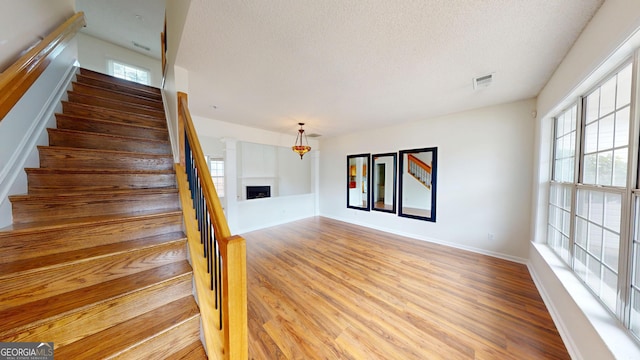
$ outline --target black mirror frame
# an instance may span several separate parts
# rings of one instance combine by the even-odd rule
[[[372,154],[371,157],[371,197],[370,202],[371,206],[371,210],[392,213],[396,214],[397,204],[397,190],[397,153],[382,153],[378,154]],[[372,187],[376,186],[376,157],[392,157],[393,161],[393,169],[391,170],[393,175],[393,182],[392,186],[393,190],[393,200],[392,209],[379,208],[375,206],[375,201],[374,197],[375,193],[375,189]]]
[[[431,147],[427,148],[423,148],[406,150],[401,150],[399,153],[399,169],[398,173],[399,185],[398,208],[398,216],[428,221],[432,222],[436,222],[436,217],[437,173],[437,147]],[[412,214],[403,213],[403,174],[405,170],[404,158],[406,154],[420,153],[422,152],[432,152],[431,177],[431,211],[430,216],[423,216]]]
[[[370,191],[370,173],[371,169],[370,158],[370,153],[364,154],[347,155],[347,170],[346,177],[347,181],[346,185],[347,195],[347,208],[355,209],[365,211],[370,211],[370,201],[368,193],[366,199],[367,205],[361,207],[350,205],[350,198],[349,194],[352,187],[350,186],[352,181],[350,171],[350,160],[357,158],[362,158],[366,159],[367,163],[366,176],[366,180],[367,191]]]

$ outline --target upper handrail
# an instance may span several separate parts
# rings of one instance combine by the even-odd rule
[[[35,46],[27,52],[8,68],[4,72],[0,73],[0,122],[26,92],[46,68],[56,55],[62,52],[66,45],[75,35],[80,28],[86,25],[84,14],[83,12],[78,12],[58,27]]]
[[[408,161],[416,163],[417,165],[426,171],[426,172],[431,173],[432,169],[432,167],[413,155],[412,154],[408,154]]]

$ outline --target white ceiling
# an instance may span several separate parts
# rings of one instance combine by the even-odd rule
[[[194,115],[281,132],[295,133],[298,122],[306,122],[307,132],[329,136],[361,129],[423,119],[464,110],[535,97],[547,81],[603,0],[304,0],[257,1],[192,0],[175,64],[189,70],[190,109]],[[489,88],[474,91],[471,79],[494,72],[494,82]]]
[[[76,11],[84,11],[87,24],[81,31],[88,34],[157,59],[161,57],[160,40],[160,35],[164,27],[165,0],[76,0]],[[147,50],[134,45],[134,42],[149,49]]]
[[[249,0],[192,0],[175,64],[189,70],[189,101],[192,114],[199,116],[280,132],[296,134],[297,122],[305,122],[307,132],[329,136],[397,123],[418,120],[475,108],[535,97],[542,88],[603,0],[287,0],[271,1]],[[88,25],[84,32],[156,58],[160,57],[159,35],[163,28],[165,2],[160,0],[76,0],[76,11],[85,11]],[[473,90],[472,78],[494,73],[494,83],[486,89]],[[134,46],[133,42],[149,47],[150,52]]]

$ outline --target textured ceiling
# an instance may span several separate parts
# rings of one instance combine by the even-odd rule
[[[93,36],[141,53],[154,58],[160,59],[161,52],[160,45],[160,34],[163,30],[164,22],[165,1],[156,0],[76,0],[76,10],[85,12],[87,26],[80,31]],[[150,50],[135,46],[134,42]]]
[[[535,97],[550,77],[586,24],[601,4],[603,0],[380,0],[374,1],[314,0],[248,1],[192,0],[176,63],[189,71],[190,108],[194,115],[281,132],[295,132],[298,122],[306,122],[307,133],[318,133],[326,136],[426,118],[496,104]],[[486,89],[473,90],[472,78],[494,72],[494,83]]]

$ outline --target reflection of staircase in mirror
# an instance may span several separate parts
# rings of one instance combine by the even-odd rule
[[[429,189],[431,188],[432,174],[432,167],[411,154],[408,154],[408,173],[411,175],[422,184]]]

